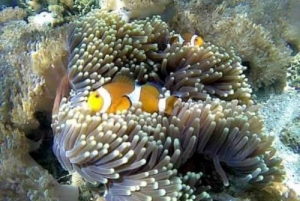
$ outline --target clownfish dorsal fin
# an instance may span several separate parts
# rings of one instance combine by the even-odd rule
[[[151,83],[148,83],[143,86],[142,87],[142,93],[146,93],[146,94],[156,98],[159,98],[160,94],[160,92],[158,88],[158,87]]]
[[[125,84],[129,84],[133,86],[135,85],[135,81],[133,77],[129,75],[119,74],[118,75],[117,74],[113,80],[113,82],[123,83]]]
[[[183,38],[185,42],[190,42],[190,41],[192,37],[194,35],[188,32],[182,34],[182,38]]]

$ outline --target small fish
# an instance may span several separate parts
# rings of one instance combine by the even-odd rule
[[[114,113],[119,111],[128,110],[134,103],[141,102],[143,111],[151,113],[158,112],[163,112],[170,115],[173,109],[174,105],[178,98],[174,96],[164,97],[166,98],[160,98],[160,92],[158,88],[150,84],[138,85],[132,79],[127,76],[120,75],[112,82],[104,85],[98,89],[90,93],[88,98],[87,103],[93,113]]]
[[[63,97],[68,97],[71,90],[71,87],[69,79],[67,74],[65,74],[61,79],[56,91],[56,94],[52,111],[52,114],[57,114],[58,112],[60,103]]]
[[[201,46],[205,43],[204,42],[203,38],[199,36],[194,34],[194,35],[190,33],[185,33],[181,35],[179,34],[175,34],[170,40],[170,44],[176,43],[180,43],[185,45],[194,46],[200,47]]]

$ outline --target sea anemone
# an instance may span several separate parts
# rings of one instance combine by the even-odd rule
[[[59,98],[53,118],[54,143],[53,150],[59,161],[66,170],[79,173],[83,178],[92,183],[98,182],[106,185],[107,189],[105,196],[107,200],[160,200],[164,199],[185,200],[209,200],[208,187],[201,185],[201,172],[192,172],[182,173],[178,171],[195,153],[204,155],[214,166],[225,186],[229,185],[229,175],[239,179],[245,184],[265,185],[272,181],[280,181],[284,174],[278,158],[274,157],[275,151],[271,146],[273,136],[262,135],[262,119],[258,112],[258,106],[252,106],[249,86],[242,72],[244,68],[232,50],[228,52],[209,43],[201,47],[194,47],[177,44],[168,45],[168,40],[172,34],[165,23],[158,16],[126,23],[118,14],[95,10],[75,23],[69,38],[69,51],[68,74],[71,90],[68,94],[58,94]],[[115,113],[93,113],[87,104],[87,97],[90,91],[94,90],[107,83],[117,74],[131,74],[141,84],[148,82],[154,82],[162,85],[163,95],[180,94],[181,99],[177,101],[171,114],[149,113],[143,111],[140,104],[133,105],[129,110]]]

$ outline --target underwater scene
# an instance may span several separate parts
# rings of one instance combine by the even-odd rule
[[[300,201],[300,0],[82,0],[0,0],[0,201]]]

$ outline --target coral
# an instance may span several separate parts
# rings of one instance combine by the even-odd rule
[[[66,16],[65,18],[63,15],[64,10],[62,6],[58,5],[49,5],[48,8],[49,12],[45,11],[39,13],[28,17],[28,22],[36,27],[36,29],[43,30],[50,27],[55,27],[62,24],[67,21],[68,21]]]
[[[280,139],[286,146],[291,148],[295,153],[300,153],[300,134],[299,136],[300,130],[300,118],[299,116],[295,118],[292,121],[286,125],[285,126],[280,133]]]
[[[31,1],[26,1],[26,4],[30,7],[28,8],[36,12],[42,9],[42,2],[41,2],[38,0],[29,0]]]
[[[17,129],[13,129],[7,126],[1,125],[1,136],[0,134],[1,150],[0,154],[1,160],[0,166],[1,172],[0,177],[0,185],[1,199],[8,200],[56,200],[54,190],[52,186],[55,181],[47,172],[40,167],[35,165],[31,163],[33,159],[29,159],[28,151],[28,147],[24,133],[23,133]],[[13,155],[15,157],[10,157]]]
[[[19,6],[23,8],[27,12],[29,17],[28,19],[31,23],[35,23],[37,26],[41,26],[41,29],[45,27],[42,26],[48,26],[55,27],[61,25],[66,22],[68,22],[73,19],[76,18],[75,13],[79,12],[82,10],[77,11],[73,10],[73,0],[67,1],[61,0],[63,1],[55,0],[30,0],[32,1],[24,0],[19,0],[18,5]]]
[[[52,14],[47,12],[41,12],[41,13],[34,16],[30,16],[28,19],[29,23],[33,24],[38,28],[42,30],[43,29],[48,26],[53,26],[54,22],[54,18]]]
[[[299,16],[300,2],[296,0],[289,0],[291,1],[288,1],[287,11],[288,9],[287,16],[286,18],[283,18],[289,21],[289,22],[286,29],[284,30],[283,34],[286,39],[293,48],[296,53],[300,51],[300,31]]]
[[[231,49],[227,51],[208,42],[202,47],[193,47],[180,44],[167,44],[171,35],[166,24],[157,16],[143,20],[137,20],[127,23],[118,13],[95,10],[75,23],[69,37],[68,77],[72,91],[68,94],[58,94],[58,96],[66,95],[61,100],[57,111],[54,112],[52,127],[55,135],[53,150],[62,166],[70,172],[76,171],[86,180],[92,183],[101,183],[106,185],[107,189],[105,196],[107,200],[128,200],[175,199],[209,200],[208,187],[201,183],[202,171],[184,172],[179,171],[195,153],[204,155],[215,168],[220,180],[227,186],[235,179],[242,185],[266,186],[270,181],[282,181],[284,173],[280,158],[275,157],[276,150],[271,145],[274,137],[262,134],[263,122],[257,107],[252,105],[249,85],[243,73],[244,67],[240,64],[240,60]],[[154,82],[162,85],[163,95],[178,94],[182,97],[176,104],[170,116],[163,114],[143,112],[140,104],[133,105],[128,111],[109,114],[93,114],[86,102],[88,94],[108,82],[117,74],[130,74],[141,84],[148,82]]]
[[[299,53],[294,56],[288,69],[288,80],[291,86],[294,87],[296,88],[294,89],[300,89],[300,53]]]
[[[99,5],[101,9],[106,10],[116,10],[114,11],[120,10],[124,10],[128,11],[128,14],[130,18],[137,18],[141,19],[155,14],[161,14],[166,10],[170,8],[169,6],[174,2],[171,0],[141,0],[137,1],[129,0],[100,0]]]
[[[68,8],[72,9],[74,5],[74,1],[72,0],[60,0],[60,3],[64,6],[68,7]]]
[[[27,15],[26,11],[23,9],[18,7],[12,8],[11,7],[3,9],[0,13],[0,23],[9,22],[7,21],[16,20],[23,20]]]
[[[34,117],[34,110],[36,103],[32,101],[34,97],[42,91],[43,81],[36,74],[32,73],[31,66],[25,64],[30,64],[29,59],[24,52],[26,48],[27,44],[21,40],[19,40],[27,31],[27,27],[25,22],[16,21],[3,27],[3,31],[0,38],[2,46],[1,47],[2,56],[1,71],[1,75],[5,79],[1,79],[1,86],[2,99],[1,112],[2,122],[19,125],[18,127],[36,128],[38,124]],[[20,41],[18,45],[14,47],[14,41]]]
[[[74,11],[75,11],[81,14],[85,14],[89,12],[94,8],[97,6],[97,1],[93,0],[75,0],[74,3],[73,7]]]
[[[1,121],[19,128],[23,131],[37,128],[39,124],[33,115],[38,111],[45,111],[51,114],[51,106],[55,97],[55,92],[59,81],[65,72],[64,68],[67,56],[66,46],[62,46],[66,41],[65,37],[67,31],[67,27],[61,27],[47,33],[43,31],[39,32],[32,26],[23,21],[13,21],[2,26],[2,32],[0,36],[1,46],[0,44],[1,60],[1,64],[0,68],[1,76],[5,79],[1,79]],[[34,38],[35,42],[31,42]]]
[[[282,1],[254,1],[250,3],[238,1],[227,1],[221,4],[217,1],[213,3],[204,0],[202,1],[190,1],[188,2],[176,1],[178,12],[170,24],[170,26],[179,32],[189,31],[198,33],[203,36],[205,41],[213,41],[216,45],[228,48],[233,47],[234,49],[244,62],[248,64],[249,80],[253,88],[256,89],[273,85],[277,90],[282,90],[286,83],[286,79],[287,65],[291,59],[291,49],[286,46],[286,42],[282,35],[287,28],[286,23],[280,21],[286,13],[282,13],[283,6],[278,4]],[[278,20],[278,23],[273,22]]]
[[[33,130],[38,128],[40,124],[36,117],[38,112],[42,111],[50,116],[56,89],[60,79],[66,73],[64,68],[67,55],[66,46],[62,46],[66,41],[65,37],[68,31],[67,27],[62,27],[51,30],[41,31],[31,24],[21,20],[14,20],[7,23],[3,23],[1,27],[0,41],[0,73],[1,77],[0,84],[1,94],[0,119],[1,123],[0,136],[0,200],[59,200],[57,199],[68,200],[63,198],[64,192],[71,193],[75,192],[74,196],[78,195],[78,191],[77,187],[63,186],[58,184],[56,180],[44,169],[37,164],[29,155],[29,152],[39,147],[43,137],[44,133],[40,132],[33,132]],[[40,141],[36,143],[28,139],[28,137],[35,137]],[[7,9],[2,12],[6,13]]]
[[[255,188],[249,189],[245,191],[234,193],[232,193],[236,195],[234,197],[227,193],[226,192],[216,193],[212,193],[211,196],[214,200],[223,201],[259,201],[263,200],[274,201],[299,201],[300,199],[300,198],[293,189],[289,188],[288,185],[283,182],[271,182],[270,184],[262,188]],[[236,189],[231,189],[231,190],[236,192]]]
[[[30,144],[24,133],[18,129],[14,129],[7,125],[0,124],[0,172],[1,170],[0,179],[0,199],[10,201],[10,200],[19,201],[38,201],[47,200],[51,201],[62,200],[66,200],[75,201],[79,193],[77,187],[59,185],[55,179],[45,170],[41,167],[29,156]]]
[[[289,189],[285,184],[276,182],[271,183],[273,184],[267,186],[258,194],[256,194],[257,201],[258,200],[270,200],[293,201],[298,201],[300,200],[300,196],[299,198],[296,193],[293,189]]]
[[[52,23],[52,26],[58,25],[62,24],[65,20],[63,14],[63,12],[66,10],[62,7],[64,6],[58,5],[49,5],[48,8],[49,12],[50,10],[51,12],[54,17],[54,19]]]

